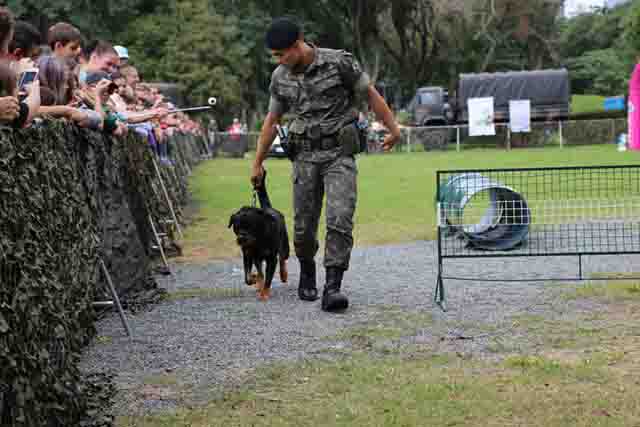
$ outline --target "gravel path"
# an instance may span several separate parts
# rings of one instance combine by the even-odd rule
[[[85,350],[81,363],[83,371],[113,373],[119,390],[114,411],[118,414],[145,414],[182,405],[205,403],[227,388],[239,385],[250,378],[253,369],[274,362],[312,357],[328,357],[350,347],[334,337],[347,328],[375,323],[389,310],[403,314],[426,313],[433,317],[428,325],[391,345],[416,344],[430,346],[436,351],[453,351],[478,357],[489,357],[488,340],[481,338],[487,330],[501,330],[513,315],[550,313],[549,305],[559,288],[556,284],[545,282],[512,283],[504,282],[445,281],[449,311],[443,313],[432,301],[437,269],[436,246],[434,242],[417,242],[408,244],[357,249],[353,252],[351,269],[345,276],[345,288],[352,306],[345,314],[328,314],[321,311],[319,302],[302,302],[297,299],[296,287],[299,271],[295,257],[289,261],[290,283],[283,286],[275,279],[271,299],[267,304],[256,300],[255,291],[243,284],[241,259],[205,265],[174,265],[172,276],[157,279],[170,292],[187,293],[205,289],[210,293],[194,298],[182,298],[166,301],[150,310],[129,317],[135,338],[130,343],[117,315],[112,313],[98,323],[98,338]],[[541,277],[576,277],[578,259],[566,257],[545,258],[445,260],[445,275],[509,279]],[[584,273],[632,271],[633,265],[640,265],[639,256],[583,257]],[[591,309],[586,303],[568,302],[565,315]],[[527,339],[514,334],[507,334],[512,340]],[[455,339],[476,334],[478,339]]]

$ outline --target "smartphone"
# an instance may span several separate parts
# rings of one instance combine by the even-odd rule
[[[34,68],[35,69],[30,69],[24,70],[20,76],[19,83],[18,87],[20,91],[23,91],[25,86],[34,82],[38,77],[38,69]]]

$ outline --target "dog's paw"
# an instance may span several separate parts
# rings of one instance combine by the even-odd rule
[[[248,286],[253,286],[258,287],[259,282],[264,282],[264,278],[263,275],[255,272],[252,272],[248,277],[246,282]]]
[[[288,271],[286,261],[281,259],[280,262],[280,266],[279,271],[280,275],[280,279],[282,283],[286,283],[288,280]]]
[[[271,289],[269,288],[265,288],[263,287],[258,293],[258,299],[262,301],[266,301],[269,300],[271,292]]]
[[[252,284],[258,291],[262,289],[264,286],[264,278],[263,276],[259,274],[255,274],[255,278]]]

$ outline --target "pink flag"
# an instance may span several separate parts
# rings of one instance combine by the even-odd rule
[[[628,114],[628,131],[629,135],[628,140],[628,145],[631,150],[640,150],[640,63],[635,66],[629,83]]]

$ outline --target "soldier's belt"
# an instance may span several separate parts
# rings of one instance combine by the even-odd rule
[[[335,148],[339,146],[340,144],[335,136],[333,137],[326,137],[312,140],[307,138],[296,138],[292,140],[295,145],[297,151],[317,151],[330,150]]]

